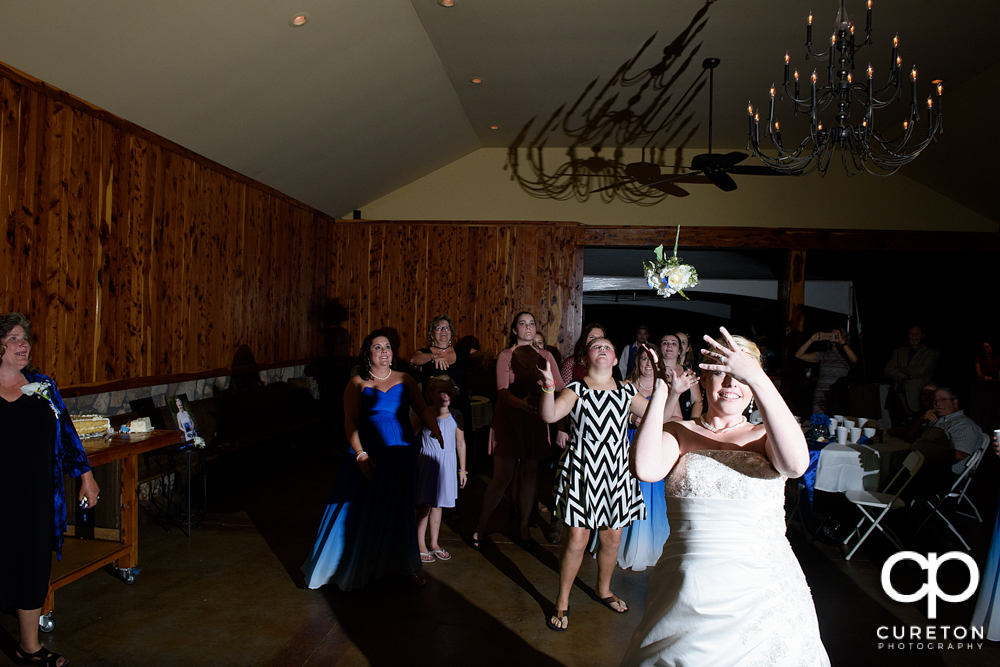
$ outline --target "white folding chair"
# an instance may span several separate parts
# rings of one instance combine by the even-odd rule
[[[976,519],[981,524],[983,520],[975,505],[967,495],[967,490],[976,471],[983,458],[984,458],[989,447],[990,439],[984,432],[981,446],[978,451],[979,457],[975,462],[971,464],[971,469],[965,481],[960,490],[956,506],[956,514]],[[972,514],[960,511],[963,500],[972,510]]]
[[[859,538],[857,543],[846,556],[846,561],[850,559],[874,529],[878,528],[900,551],[904,548],[900,540],[888,526],[883,527],[880,522],[890,510],[904,507],[906,503],[900,497],[924,463],[925,457],[921,452],[911,452],[903,462],[903,466],[890,481],[883,492],[874,492],[851,490],[845,492],[846,498],[857,506],[864,516],[842,542],[845,546],[853,535],[858,534]],[[860,533],[861,527],[868,520],[872,524],[862,536]],[[881,510],[877,517],[873,512]],[[905,479],[900,478],[907,472]]]
[[[985,450],[981,449],[975,452],[965,460],[965,466],[962,472],[951,486],[947,493],[934,494],[933,500],[929,499],[925,502],[932,508],[931,512],[914,532],[919,532],[933,516],[937,515],[945,522],[952,533],[956,535],[968,552],[971,548],[952,523],[941,511],[942,505],[950,498],[962,498]]]

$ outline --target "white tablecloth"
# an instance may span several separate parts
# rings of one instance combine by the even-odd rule
[[[864,470],[862,466],[860,453],[850,446],[833,443],[828,445],[821,450],[817,468],[815,484],[815,489],[830,492],[842,492],[848,490],[864,490],[863,483]]]

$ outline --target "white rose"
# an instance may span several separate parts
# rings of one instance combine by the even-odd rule
[[[690,276],[691,270],[688,265],[682,265],[674,268],[667,276],[667,281],[673,290],[680,290],[687,286]]]

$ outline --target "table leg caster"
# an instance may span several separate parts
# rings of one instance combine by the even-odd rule
[[[137,568],[119,568],[120,574],[124,582],[128,585],[132,585],[135,583],[135,579],[140,570]]]
[[[52,618],[52,612],[39,616],[39,628],[42,632],[47,633],[51,633],[54,629],[54,621]]]

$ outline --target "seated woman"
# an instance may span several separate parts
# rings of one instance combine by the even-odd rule
[[[650,578],[645,612],[621,664],[626,665],[782,665],[790,667],[826,666],[830,664],[820,638],[815,609],[804,576],[785,537],[784,488],[787,477],[800,477],[809,465],[809,454],[800,426],[761,367],[756,346],[742,337],[733,337],[723,328],[717,341],[704,337],[712,348],[705,351],[700,382],[706,394],[706,414],[696,421],[660,423],[668,402],[667,371],[655,350],[647,349],[658,371],[655,387],[629,457],[639,480],[647,481],[665,479],[670,535]],[[756,399],[764,423],[751,426],[744,415]],[[671,389],[680,389],[677,377]]]

